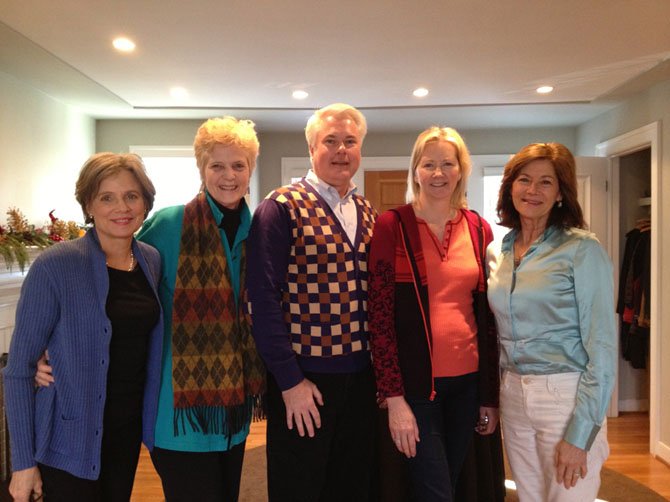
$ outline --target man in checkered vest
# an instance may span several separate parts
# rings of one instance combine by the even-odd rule
[[[368,126],[361,111],[339,102],[316,111],[309,120],[305,130],[312,167],[304,178],[294,184],[276,189],[259,206],[254,215],[248,241],[247,283],[254,338],[269,371],[267,444],[269,501],[368,501],[373,458],[376,414],[375,384],[370,362],[367,319],[367,259],[376,213],[367,200],[356,192],[352,179],[360,165],[362,144]]]

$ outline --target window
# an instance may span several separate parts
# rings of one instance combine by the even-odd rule
[[[153,209],[151,214],[157,210],[169,206],[187,203],[198,193],[201,183],[192,147],[188,146],[180,147],[163,147],[131,146],[130,151],[141,156],[143,160],[148,174],[156,189],[156,195]]]
[[[497,225],[498,217],[496,211],[499,190],[502,179],[502,168],[487,167],[483,169],[483,207],[482,214],[484,218],[491,226],[495,240],[500,240],[509,232],[508,228]]]

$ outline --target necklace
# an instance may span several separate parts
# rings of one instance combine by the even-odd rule
[[[516,243],[515,241],[514,250],[514,266],[515,268],[519,266],[521,261],[527,253],[530,248],[530,246],[529,246],[522,251],[521,246]]]
[[[132,249],[130,252],[130,264],[127,270],[129,272],[130,272],[134,269],[135,261],[133,251],[132,253]],[[107,260],[106,262],[106,266],[109,267],[109,264]]]

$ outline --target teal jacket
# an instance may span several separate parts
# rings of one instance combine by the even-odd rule
[[[146,221],[137,238],[158,249],[163,263],[159,287],[159,295],[164,314],[163,353],[162,357],[161,380],[156,423],[156,446],[168,450],[197,452],[225,451],[245,440],[249,429],[249,424],[238,433],[231,437],[221,434],[204,434],[188,429],[185,434],[175,435],[173,423],[172,352],[172,310],[184,210],[184,205],[167,207],[159,211]],[[232,275],[231,279],[236,301],[239,302],[240,274],[242,247],[247,237],[251,220],[250,212],[244,201],[241,215],[241,222],[237,232],[234,245],[231,249],[224,231],[220,229],[220,235]],[[208,195],[208,201],[216,222],[220,222],[223,215]]]

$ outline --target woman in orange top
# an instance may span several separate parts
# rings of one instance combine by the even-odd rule
[[[424,501],[453,501],[456,483],[471,441],[473,425],[483,436],[493,433],[497,426],[499,381],[497,338],[485,298],[486,278],[483,254],[492,237],[490,226],[475,213],[466,209],[466,182],[471,170],[469,153],[460,135],[451,128],[431,127],[420,134],[414,146],[408,178],[407,203],[378,217],[371,246],[370,271],[369,318],[373,359],[380,399],[388,405],[390,434],[397,448],[408,458],[414,498]]]

